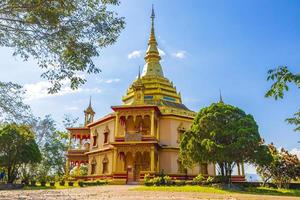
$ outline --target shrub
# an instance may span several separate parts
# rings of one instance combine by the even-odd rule
[[[152,180],[152,181],[155,186],[159,186],[165,184],[163,183],[164,181],[162,177],[154,177]]]
[[[78,185],[81,187],[84,187],[84,182],[82,181],[78,181]]]
[[[65,181],[63,180],[62,179],[59,183],[60,186],[64,186],[65,185]]]
[[[194,184],[197,185],[203,184],[204,178],[202,174],[198,174],[193,180]]]
[[[171,177],[170,177],[166,175],[166,176],[163,177],[164,183],[164,184],[169,186],[172,185],[172,181]]]
[[[74,182],[70,181],[68,182],[68,186],[73,186],[74,184]]]
[[[175,183],[176,186],[182,186],[186,185],[186,182],[183,180],[176,180]]]
[[[214,177],[209,176],[205,181],[205,184],[209,185],[213,183],[214,183]]]
[[[108,181],[106,180],[99,180],[95,181],[79,181],[78,184],[80,187],[89,186],[95,186],[104,185],[108,183]]]

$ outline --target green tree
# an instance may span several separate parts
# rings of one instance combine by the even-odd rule
[[[0,80],[0,122],[19,122],[24,123],[28,122],[28,119],[31,119],[32,115],[31,112],[30,107],[23,102],[23,97],[24,91],[20,85],[9,82],[1,82]]]
[[[41,174],[55,174],[60,176],[64,174],[65,172],[66,157],[65,154],[68,148],[69,142],[69,135],[65,128],[73,126],[78,120],[78,118],[73,118],[69,115],[64,115],[63,126],[63,130],[59,130],[56,123],[50,115],[47,115],[43,118],[37,118],[33,120],[31,124],[36,134],[37,142],[41,150],[42,154],[42,162],[38,165],[36,170]]]
[[[277,99],[281,99],[284,97],[284,93],[289,90],[289,85],[293,84],[298,88],[300,88],[300,74],[293,73],[289,70],[287,66],[280,66],[276,68],[269,70],[267,80],[269,81],[273,81],[273,83],[270,88],[265,95],[265,97],[273,97],[276,101]],[[287,122],[296,126],[295,131],[300,131],[300,109],[299,111],[295,113],[293,117],[286,119]]]
[[[297,180],[300,176],[300,162],[297,156],[289,153],[289,152],[282,148],[281,148],[279,152],[274,145],[270,144],[268,147],[272,157],[272,159],[270,163],[266,165],[261,164],[257,166],[257,171],[259,175],[263,178],[264,184],[263,182],[264,185],[271,180],[276,184],[278,188],[286,187],[287,188],[289,184],[292,180]]]
[[[115,42],[124,26],[124,19],[117,16],[117,13],[110,8],[119,4],[119,0],[17,0],[2,0],[0,3],[0,46],[12,48],[14,51],[13,55],[20,55],[25,61],[30,57],[38,61],[38,65],[44,70],[42,77],[48,79],[52,84],[48,92],[57,92],[61,87],[65,79],[69,80],[71,89],[75,89],[86,81],[83,77],[79,75],[79,72],[95,73],[99,73],[100,69],[94,63],[93,58],[100,56],[100,50]]]
[[[259,134],[257,125],[253,117],[236,107],[225,104],[221,101],[221,102],[213,104],[200,110],[200,111],[195,118],[190,130],[184,133],[180,143],[180,158],[183,165],[190,167],[197,163],[217,163],[218,170],[222,177],[222,181],[229,183],[228,182],[235,164],[244,162],[255,163],[268,161],[267,146],[262,144],[262,140]]]
[[[8,183],[13,183],[16,178],[18,170],[22,164],[31,163],[36,163],[40,162],[41,158],[41,154],[39,150],[38,146],[35,141],[34,134],[28,126],[12,124],[7,124],[0,129],[0,166],[5,168],[7,172],[8,179]]]

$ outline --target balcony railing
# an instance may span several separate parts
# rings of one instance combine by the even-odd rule
[[[83,154],[89,151],[88,149],[69,149],[68,152],[68,154]]]
[[[136,141],[142,141],[142,133],[125,133],[125,142]]]

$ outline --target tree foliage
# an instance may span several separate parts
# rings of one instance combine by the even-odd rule
[[[180,144],[180,158],[182,162],[186,167],[190,167],[196,163],[215,163],[218,165],[219,171],[224,181],[228,181],[228,177],[231,176],[232,169],[236,163],[248,162],[252,163],[265,162],[268,160],[267,147],[262,144],[257,125],[252,116],[247,114],[239,108],[226,104],[222,103],[214,103],[208,107],[201,109],[195,118],[190,130],[185,133],[182,138]]]
[[[289,153],[289,152],[282,148],[281,148],[279,152],[274,145],[270,144],[268,147],[272,157],[272,159],[270,163],[266,165],[258,165],[257,170],[258,174],[263,178],[264,184],[271,180],[276,183],[279,188],[286,187],[288,187],[288,185],[291,181],[292,180],[297,180],[300,176],[300,161],[297,156]]]
[[[37,118],[32,122],[32,126],[36,133],[37,141],[42,153],[42,159],[41,163],[37,167],[37,171],[41,174],[55,174],[60,176],[64,174],[66,159],[65,154],[69,144],[68,137],[68,132],[65,130],[59,130],[56,123],[50,115],[46,115],[43,119],[41,118]],[[63,122],[64,128],[70,125],[70,126],[74,125],[77,121],[77,119],[73,119],[71,116],[65,115]]]
[[[300,88],[300,74],[296,74],[291,72],[288,68],[287,66],[279,66],[279,67],[269,70],[267,80],[269,81],[273,81],[273,83],[270,88],[265,95],[265,97],[272,97],[276,99],[274,100],[281,99],[284,97],[284,93],[288,91],[289,89],[289,85],[293,83],[296,87]],[[300,131],[300,111],[299,111],[293,115],[295,116],[287,119],[286,120],[287,122],[296,126],[295,131]]]
[[[10,122],[26,122],[32,117],[30,107],[23,102],[23,97],[24,91],[20,85],[9,82],[0,82],[0,122],[5,122],[3,121]]]
[[[20,55],[25,61],[30,57],[36,59],[39,66],[44,70],[42,77],[48,79],[52,84],[49,92],[57,92],[61,88],[63,80],[70,80],[70,88],[75,89],[86,81],[78,72],[99,73],[100,69],[93,63],[93,57],[100,56],[100,50],[115,42],[124,26],[124,18],[118,17],[116,12],[108,9],[112,6],[120,4],[118,0],[17,0],[2,0],[0,3],[0,46],[11,47],[14,51],[13,55]]]
[[[7,124],[0,129],[0,166],[5,168],[7,172],[8,182],[11,183],[16,179],[17,173],[21,165],[24,164],[31,163],[31,164],[40,162],[41,158],[41,154],[38,146],[35,141],[34,134],[28,126],[12,124]]]

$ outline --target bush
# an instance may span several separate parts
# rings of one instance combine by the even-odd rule
[[[99,180],[95,181],[79,181],[78,184],[80,187],[89,186],[95,186],[104,185],[108,183],[108,181],[106,180]]]
[[[205,179],[202,174],[198,174],[193,180],[193,182],[195,185],[199,185],[203,184],[204,179]]]
[[[172,181],[171,177],[170,177],[166,175],[166,176],[163,177],[164,181],[164,184],[168,186],[172,185]]]
[[[209,185],[213,183],[214,183],[214,177],[209,176],[205,181],[205,184]]]
[[[151,180],[153,184],[153,185],[158,186],[165,184],[162,182],[164,182],[162,177],[155,177]]]
[[[73,186],[74,184],[74,182],[70,181],[68,182],[68,186]]]
[[[175,183],[176,186],[182,186],[186,185],[186,182],[183,180],[176,180]]]
[[[60,186],[64,186],[65,185],[65,181],[63,180],[62,179],[59,183]]]
[[[84,185],[83,181],[78,181],[78,185],[81,187],[84,187]]]
[[[36,181],[35,180],[31,180],[30,185],[32,186],[36,186]]]

